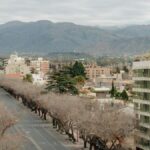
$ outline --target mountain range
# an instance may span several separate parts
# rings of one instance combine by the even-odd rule
[[[18,53],[37,54],[41,54],[45,55],[53,53],[71,53],[69,52],[77,53],[82,53],[89,54],[95,56],[110,55],[112,56],[131,55],[147,52],[150,50],[150,25],[136,25],[119,28],[120,27],[110,28],[94,27],[78,25],[71,23],[55,23],[45,20],[34,22],[26,22],[14,21],[3,24],[0,25],[0,53],[3,54],[3,53],[8,54],[17,51]]]

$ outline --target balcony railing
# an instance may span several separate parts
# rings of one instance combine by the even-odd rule
[[[139,71],[135,72],[134,72],[133,76],[136,77],[150,77],[150,72],[145,73],[143,72],[139,72],[141,71],[137,72]]]
[[[150,113],[150,109],[140,108],[140,111]]]
[[[144,139],[148,141],[148,142],[144,142],[147,143],[150,142],[150,134],[145,132],[140,131],[138,130],[135,134],[135,135]],[[143,143],[142,144],[143,146]],[[149,144],[150,144],[150,143],[149,143]]]
[[[150,117],[150,112],[145,112],[144,110],[144,112],[138,109],[135,109],[135,113],[141,115]]]
[[[134,84],[134,88],[139,88],[146,89],[150,89],[150,85],[145,85],[147,84],[143,85],[145,84]]]
[[[150,105],[150,100],[142,99],[143,100],[139,99],[133,99],[134,104],[135,103],[144,104]]]
[[[140,61],[138,62],[133,62],[133,69],[150,69],[150,61]]]
[[[133,79],[132,77],[133,81],[150,81],[150,75],[146,77],[142,76],[136,76],[134,75]]]
[[[140,92],[145,93],[143,92],[147,93],[150,93],[150,89],[138,88],[133,88],[133,90],[131,91],[136,92]]]
[[[141,122],[140,121],[139,126],[144,127],[150,129],[150,122],[145,123]]]

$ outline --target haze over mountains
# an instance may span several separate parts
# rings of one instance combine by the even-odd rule
[[[20,53],[32,53],[37,54],[35,53],[44,54],[54,53],[73,52],[78,52],[90,54],[95,56],[108,55],[118,56],[123,55],[129,55],[142,53],[150,50],[150,25],[142,25],[130,26],[122,28],[103,28],[84,26],[76,25],[72,23],[55,23],[48,21],[43,21],[31,22],[27,23],[16,21],[12,21],[14,22],[9,22],[5,24],[0,25],[0,52],[7,54],[16,51]]]

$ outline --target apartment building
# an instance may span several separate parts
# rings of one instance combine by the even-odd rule
[[[8,77],[16,78],[20,78],[24,76],[25,75],[30,73],[30,68],[26,65],[25,60],[23,57],[19,57],[17,54],[17,53],[10,55],[10,57],[7,62],[5,68],[5,75]]]
[[[99,77],[103,75],[110,76],[111,74],[111,68],[105,67],[101,67],[95,64],[91,64],[89,65],[85,65],[85,70],[88,78],[94,80]]]
[[[30,64],[31,70],[34,69],[35,71],[35,72],[39,73],[43,73],[45,76],[49,71],[49,61],[47,60],[42,59],[44,58],[39,58],[35,60],[31,60]]]
[[[135,95],[133,100],[134,104],[135,111],[137,122],[137,127],[136,125],[137,130],[135,133],[135,138],[136,150],[150,150],[150,61],[139,61],[133,63],[133,75],[134,85],[133,89],[134,95]]]

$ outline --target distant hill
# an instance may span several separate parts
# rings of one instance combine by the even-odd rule
[[[20,53],[41,54],[46,55],[44,54],[59,53],[65,53],[69,52],[84,53],[90,54],[95,56],[108,55],[112,55],[116,56],[125,55],[137,54],[149,51],[150,49],[150,25],[131,26],[123,28],[117,28],[113,29],[109,28],[102,28],[77,25],[72,23],[55,23],[48,21],[43,21],[31,22],[27,23],[16,21],[12,21],[14,22],[9,22],[5,24],[0,25],[0,51],[2,54],[5,53],[7,54],[16,51]]]
[[[47,55],[46,56],[52,60],[68,61],[77,60],[92,61],[96,61],[95,57],[93,57],[90,55],[84,53],[80,53],[74,52],[76,53],[72,52],[65,52],[59,53],[61,52],[57,53],[58,52],[54,53],[50,53]]]

